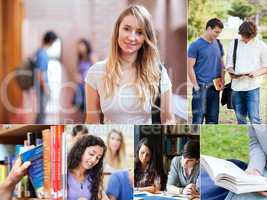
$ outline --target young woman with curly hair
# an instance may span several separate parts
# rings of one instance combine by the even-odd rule
[[[76,142],[70,151],[68,155],[68,200],[86,199],[93,200],[103,200],[107,198],[103,192],[102,180],[103,178],[103,158],[106,151],[106,147],[102,139],[93,135],[85,136]]]
[[[116,22],[112,38],[110,51],[107,60],[102,61],[95,64],[89,69],[86,80],[86,123],[92,123],[96,124],[101,122],[101,113],[103,113],[103,123],[149,124],[154,123],[152,120],[152,107],[157,106],[160,110],[160,116],[156,123],[174,123],[174,116],[172,110],[172,101],[171,103],[172,94],[171,83],[165,67],[161,65],[159,53],[157,47],[157,41],[154,26],[153,28],[152,18],[148,11],[143,7],[138,5],[132,5],[123,11],[118,18]],[[160,96],[160,103],[155,103]]]

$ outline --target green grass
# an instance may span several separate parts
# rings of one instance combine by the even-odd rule
[[[238,159],[243,161],[248,162],[248,150],[249,142],[248,131],[248,127],[243,125],[202,125],[201,128],[201,154],[209,155],[224,159]]]

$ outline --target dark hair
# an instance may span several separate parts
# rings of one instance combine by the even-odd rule
[[[208,27],[211,27],[211,29],[215,29],[213,28],[218,27],[221,29],[225,28],[224,27],[223,23],[217,18],[213,18],[209,20],[206,25],[206,29],[208,29]]]
[[[51,44],[57,39],[57,35],[52,31],[49,31],[45,33],[43,37],[43,44]]]
[[[88,130],[86,126],[82,125],[76,125],[72,130],[72,136],[75,137],[79,131],[80,132],[84,135],[87,134],[88,134]]]
[[[68,155],[68,170],[72,170],[78,167],[81,161],[83,155],[87,147],[94,146],[99,146],[103,148],[103,154],[100,160],[99,161],[93,168],[86,170],[86,174],[90,175],[89,176],[88,179],[91,184],[91,192],[92,196],[91,200],[98,200],[99,191],[103,190],[102,186],[103,172],[103,159],[105,155],[106,149],[106,145],[105,145],[103,140],[99,137],[91,135],[87,135],[77,141],[71,149]],[[100,194],[101,196],[101,191]]]
[[[239,30],[239,34],[242,36],[249,38],[254,38],[257,34],[257,28],[254,22],[250,21],[245,21],[240,25]]]
[[[82,55],[79,51],[78,54],[78,61],[84,60],[83,59],[84,57],[88,59],[89,61],[90,59],[90,55],[92,51],[92,47],[89,41],[83,38],[78,41],[79,44],[82,43],[85,45],[86,50],[86,54],[84,55]]]
[[[140,140],[137,146],[137,148],[135,154],[134,173],[137,174],[137,171],[140,170],[141,166],[141,162],[139,158],[139,154],[140,148],[144,145],[150,150],[151,156],[149,163],[148,169],[149,171],[153,171],[158,174],[159,174],[158,168],[156,160],[156,153],[155,153],[153,145],[148,138],[144,138]]]
[[[200,157],[200,145],[198,140],[189,140],[184,146],[183,151],[183,155],[185,158],[189,158],[194,159],[192,158],[199,159]]]

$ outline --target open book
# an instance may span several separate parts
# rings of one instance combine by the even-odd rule
[[[229,161],[209,156],[203,155],[201,155],[201,165],[204,167],[211,178],[215,183],[215,184],[219,186],[227,189],[237,194],[261,191],[267,191],[267,178],[266,178],[262,176],[250,175],[248,174],[233,163]]]
[[[237,73],[231,68],[225,70],[227,73],[228,71],[228,73],[236,78],[239,78],[243,76],[249,76],[249,73]]]

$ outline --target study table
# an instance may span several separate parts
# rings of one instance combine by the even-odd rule
[[[161,192],[156,194],[154,194],[147,192],[134,192],[134,200],[190,200],[191,198],[191,196],[185,195],[179,195],[175,196],[166,194],[165,192]]]

